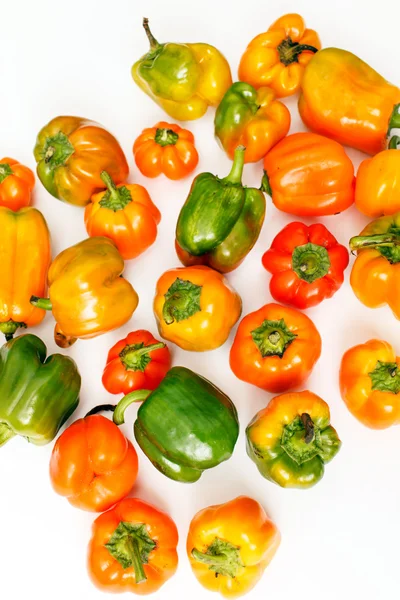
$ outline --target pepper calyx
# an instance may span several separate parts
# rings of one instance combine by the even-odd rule
[[[297,246],[293,251],[292,256],[292,265],[293,271],[297,274],[299,278],[309,283],[311,283],[325,276],[329,271],[331,264],[327,249],[324,246],[308,243],[301,246]]]
[[[190,281],[177,278],[169,288],[165,295],[165,301],[162,312],[164,321],[168,325],[173,323],[174,321],[179,322],[189,318],[201,310],[200,302],[202,287],[193,283]]]
[[[388,138],[391,138],[391,133],[392,129],[399,129],[400,127],[400,103],[398,103],[394,105],[392,112],[389,119],[387,135]]]
[[[292,459],[299,465],[300,465],[320,454],[321,446],[321,440],[320,429],[316,426],[308,412],[297,416],[292,422],[284,426],[280,443],[281,446]]]
[[[118,210],[122,210],[133,200],[129,189],[125,186],[117,187],[111,177],[106,171],[102,171],[100,176],[107,188],[103,196],[99,202],[99,205],[104,208],[117,212]]]
[[[161,342],[156,343],[145,346],[143,342],[135,344],[127,344],[120,353],[119,356],[126,370],[139,371],[144,372],[147,365],[151,362],[152,358],[150,355],[152,351],[159,349],[164,348],[165,344]]]
[[[0,323],[0,332],[4,334],[7,341],[12,340],[13,336],[18,328],[25,328],[28,326],[23,322],[16,322],[11,319],[7,321]]]
[[[1,423],[0,424],[0,447],[2,446],[13,437],[16,435],[9,425],[3,422]]]
[[[263,176],[261,182],[260,190],[265,193],[272,197],[272,189],[270,185],[269,178],[267,173],[264,169],[263,174]]]
[[[9,175],[13,174],[13,171],[8,163],[0,163],[0,185]]]
[[[316,53],[319,50],[313,46],[292,41],[291,37],[289,35],[287,38],[283,39],[277,47],[278,52],[280,61],[284,66],[287,66],[294,62],[298,62],[298,58],[301,53],[305,51]]]
[[[261,325],[255,329],[251,331],[251,335],[254,342],[258,348],[263,358],[270,356],[276,356],[283,357],[284,354],[288,346],[294,341],[297,336],[297,334],[292,333],[285,323],[284,319],[276,320],[269,320],[265,319]]]
[[[149,555],[156,547],[156,543],[149,535],[146,524],[121,521],[108,542],[105,546],[109,552],[121,565],[125,569],[133,567],[135,572],[135,580],[136,584],[144,582],[147,578],[143,566],[149,562]]]
[[[73,146],[66,135],[60,131],[56,135],[48,137],[45,142],[42,153],[42,158],[51,170],[53,170],[61,166],[65,165],[69,158],[75,151]]]
[[[165,128],[157,128],[154,139],[155,142],[161,146],[164,147],[168,145],[175,145],[179,139],[179,135],[171,129]]]
[[[209,570],[214,571],[217,577],[219,575],[235,578],[237,575],[239,570],[245,567],[240,556],[240,547],[234,545],[229,542],[216,537],[205,552],[201,552],[195,548],[192,549],[191,556],[198,561],[209,566]]]
[[[400,392],[400,372],[399,365],[394,362],[384,362],[378,360],[376,364],[375,369],[368,374],[371,380],[372,386],[372,390],[397,394]]]

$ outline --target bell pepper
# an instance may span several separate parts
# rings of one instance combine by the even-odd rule
[[[349,262],[349,254],[347,248],[339,244],[334,236],[321,224],[313,224],[309,226],[299,222],[292,222],[283,228],[274,239],[270,249],[262,256],[262,263],[265,269],[273,275],[270,281],[270,293],[276,301],[301,309],[305,309],[319,304],[325,299],[332,297],[344,282],[344,272]]]
[[[127,495],[136,481],[138,469],[138,460],[136,452],[131,442],[127,440],[116,424],[105,417],[91,412],[84,418],[77,420],[65,430],[57,440],[52,453],[50,463],[50,477],[53,488],[57,494],[67,497],[70,504],[83,510],[101,512],[108,509]]]
[[[132,391],[143,388],[153,390],[159,385],[171,366],[171,356],[168,348],[163,342],[158,342],[150,332],[145,330],[140,330],[129,333],[127,337],[116,343],[109,351],[105,368],[103,372],[102,381],[105,388],[111,394],[127,394]]]
[[[395,317],[400,320],[400,212],[394,215],[378,218],[365,227],[359,236],[351,237],[350,244],[351,252],[357,252],[357,257],[353,265],[350,278],[350,284],[357,298],[367,307],[374,308],[389,305]]]
[[[155,242],[157,235],[157,226],[162,218],[158,209],[153,203],[147,191],[143,186],[136,184],[122,184],[116,185],[108,173],[104,171],[100,176],[108,190],[94,194],[91,198],[91,202],[85,207],[85,223],[87,232],[90,237],[105,236],[113,241],[124,260],[136,258]]]
[[[209,106],[217,106],[228,88],[232,83],[231,71],[228,63],[224,56],[213,46],[202,43],[159,43],[150,32],[148,18],[143,18],[143,25],[150,44],[150,50],[132,66],[132,76],[136,84],[151,98],[164,109],[167,114],[174,119],[182,121],[198,119],[205,114]]]
[[[185,367],[172,367],[154,391],[144,390],[133,391],[122,399],[114,411],[114,422],[119,425],[124,422],[124,412],[131,403],[145,400],[138,410],[137,418],[134,424],[134,432],[137,443],[154,466],[163,474],[173,480],[188,483],[192,483],[198,480],[205,469],[210,469],[230,458],[238,437],[239,427],[237,412],[233,403],[224,393],[209,381]]]
[[[239,79],[252,85],[256,88],[268,86],[273,89],[277,97],[284,97],[294,94],[299,90],[305,67],[309,62],[314,54],[321,48],[321,43],[318,35],[314,30],[306,29],[304,19],[298,14],[286,14],[273,23],[266,32],[259,34],[251,41],[241,59],[239,66]]]
[[[250,591],[260,580],[266,568],[273,558],[280,544],[280,534],[276,526],[268,517],[262,506],[254,499],[244,496],[240,496],[226,503],[206,508],[198,512],[191,521],[187,539],[187,552],[192,569],[199,582],[208,590],[219,592],[226,598],[237,597]]]
[[[253,247],[259,236],[264,220],[266,207],[265,198],[262,191],[254,188],[248,188],[242,185],[241,181],[244,162],[245,147],[236,148],[234,160],[230,174],[222,179],[210,173],[202,173],[194,179],[188,197],[179,214],[176,231],[176,248],[179,259],[185,265],[205,264],[223,273],[231,271],[238,267]]]
[[[35,445],[43,445],[51,442],[64,422],[70,417],[78,405],[81,382],[81,378],[75,362],[69,357],[57,354],[46,357],[47,349],[41,339],[31,334],[25,334],[7,342],[0,348],[0,447],[17,434]]]
[[[34,151],[34,155],[37,163],[37,173],[43,185],[49,193],[60,200],[74,205],[83,206],[89,203],[92,195],[98,191],[106,187],[101,177],[102,171],[107,171],[116,183],[125,181],[130,171],[124,154],[116,138],[100,125],[92,121],[77,117],[61,116],[53,119],[39,131]]]
[[[241,298],[234,289],[230,287],[227,280],[219,273],[205,266],[194,266],[168,270],[160,278],[157,283],[154,304],[154,313],[157,323],[159,332],[162,337],[176,344],[183,349],[197,352],[211,350],[220,347],[227,339],[232,328],[240,317],[242,306]]]
[[[55,339],[58,345],[65,348],[79,338],[84,339],[94,337],[120,327],[130,319],[138,303],[138,296],[129,282],[121,276],[124,269],[124,262],[113,243],[107,237],[92,237],[84,240],[61,252],[54,260],[50,267],[48,275],[49,291],[49,298],[39,298],[32,295],[31,304],[52,311],[56,323]]]
[[[234,374],[240,379],[267,391],[275,393],[289,390],[299,386],[308,378],[321,354],[321,338],[313,322],[305,315],[294,309],[272,303],[264,306],[258,310],[250,313],[241,320],[230,352],[230,366]]]
[[[288,134],[291,120],[290,112],[283,103],[275,99],[275,94],[270,88],[262,87],[258,91],[248,83],[236,82],[228,89],[216,111],[214,123],[215,127],[215,134],[222,147],[232,160],[236,149],[239,145],[245,146],[245,162],[256,162],[262,159],[273,146]]]
[[[143,595],[157,591],[164,583],[174,575],[179,561],[176,548],[178,541],[178,532],[175,524],[169,516],[155,507],[137,498],[127,498],[116,504],[113,508],[99,516],[94,522],[88,552],[88,570],[92,581],[100,590],[115,593],[130,592]]]
[[[363,160],[358,168],[355,191],[355,204],[359,211],[368,216],[375,218],[386,215],[391,215],[400,211],[400,179],[398,175],[400,171],[400,136],[393,136],[390,141],[388,150],[384,150],[373,157]]]
[[[19,163],[14,159],[6,157],[0,160],[0,206],[9,208],[15,211],[30,205],[32,192],[35,182],[35,178],[33,172],[27,167]]]
[[[172,180],[178,180],[187,176],[196,168],[199,159],[195,144],[194,136],[189,130],[181,128],[177,124],[173,124],[162,121],[157,123],[154,127],[144,129],[135,141],[133,148],[133,152],[136,164],[141,173],[147,177],[153,178],[158,176],[162,173],[168,178]]]
[[[325,464],[334,458],[341,446],[336,430],[330,425],[330,412],[327,403],[311,391],[303,391],[280,395],[273,398],[265,408],[256,414],[246,429],[248,455],[256,465],[263,477],[283,487],[298,488],[308,488],[316,484],[324,476]]]
[[[355,181],[353,164],[340,144],[330,139],[313,133],[302,132],[290,135],[277,144],[266,156],[264,160],[264,176],[262,189],[270,195],[276,207],[281,211],[299,216],[325,216],[337,214],[349,208],[354,200]]]
[[[335,48],[326,48],[313,56],[304,73],[298,107],[302,119],[308,128],[331,138],[347,146],[353,147],[368,154],[376,154],[386,147],[388,130],[399,127],[400,121],[399,107],[400,99],[400,89],[388,82],[370,66],[349,51]]]
[[[400,423],[400,357],[397,357],[393,348],[388,342],[372,339],[365,343],[357,345],[346,351],[342,359],[340,370],[340,385],[341,395],[348,409],[361,423],[373,429],[384,429],[396,424]]]
[[[4,207],[0,207],[0,229],[1,233],[0,252],[1,275],[0,282],[0,331],[10,340],[18,328],[32,327],[39,324],[45,316],[45,311],[35,307],[29,302],[32,294],[41,296],[46,293],[46,285],[47,273],[51,259],[50,236],[46,222],[43,216],[38,210],[29,207],[23,208],[16,212]]]

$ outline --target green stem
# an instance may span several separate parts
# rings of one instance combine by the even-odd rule
[[[374,248],[383,246],[394,245],[400,245],[400,236],[390,233],[386,233],[382,234],[379,234],[367,236],[355,236],[351,238],[349,243],[351,251],[354,252],[354,251],[366,248]]]
[[[390,138],[389,146],[388,144],[388,149],[400,149],[400,137],[399,135],[395,135]]]
[[[142,583],[147,580],[142,561],[139,548],[138,542],[136,538],[129,537],[127,541],[127,549],[130,555],[135,573],[135,583],[138,584]]]
[[[312,283],[328,274],[331,264],[327,249],[324,246],[308,243],[301,246],[297,246],[293,251],[292,256],[292,267],[297,276],[308,283]]]
[[[32,295],[30,299],[30,303],[34,306],[35,306],[44,310],[52,310],[52,304],[49,298],[42,298]]]
[[[191,554],[194,559],[205,564],[214,566],[223,565],[226,563],[226,556],[222,554],[220,555],[213,555],[205,553],[200,552],[194,547]]]
[[[272,190],[270,184],[268,175],[266,171],[264,169],[263,174],[263,176],[261,182],[260,190],[265,193],[272,197]]]
[[[123,209],[133,200],[129,189],[125,186],[117,187],[111,177],[106,171],[102,171],[100,176],[107,189],[99,203],[100,206],[116,212]]]
[[[298,335],[292,333],[283,319],[279,320],[264,320],[260,326],[251,331],[251,335],[254,342],[258,348],[262,357],[264,358],[268,356],[283,356],[287,348],[295,339]]]
[[[394,105],[391,116],[390,115],[388,130],[388,136],[390,136],[390,133],[392,129],[396,128],[400,128],[400,103]]]
[[[21,322],[16,322],[11,319],[8,321],[0,323],[0,332],[4,334],[5,336],[6,341],[10,341],[13,337],[15,333],[18,328],[25,328],[27,327],[25,323]]]
[[[151,360],[150,353],[156,350],[164,348],[166,344],[159,342],[146,346],[137,347],[136,345],[127,345],[119,355],[123,364],[126,369],[135,371],[139,370],[143,372]]]
[[[168,145],[175,145],[179,139],[179,135],[171,129],[163,128],[157,128],[155,136],[154,141],[161,146],[164,147]]]
[[[177,278],[170,287],[165,295],[165,302],[163,306],[163,320],[168,325],[172,324],[174,321],[179,322],[189,318],[201,310],[200,302],[202,287],[194,284],[190,281]]]
[[[143,18],[143,27],[145,31],[149,41],[151,50],[153,50],[157,49],[160,45],[151,32],[149,25],[149,19],[147,18]]]
[[[115,424],[120,425],[125,422],[124,415],[126,410],[132,403],[137,402],[141,402],[145,400],[151,394],[151,390],[136,390],[131,392],[122,398],[115,408],[114,413],[113,420]]]
[[[0,447],[2,446],[13,437],[16,435],[12,429],[5,423],[0,423]]]
[[[238,146],[235,150],[233,162],[232,167],[230,172],[222,181],[227,183],[236,184],[240,185],[242,177],[243,169],[244,165],[245,153],[246,148],[243,146]]]
[[[301,53],[305,51],[309,51],[315,53],[319,50],[315,47],[310,45],[305,44],[301,44],[298,42],[293,42],[291,38],[287,36],[277,47],[277,49],[281,63],[287,66],[294,62],[298,62],[298,57]]]
[[[7,163],[1,163],[0,166],[0,183],[2,183],[9,175],[13,174],[13,172],[9,164]]]

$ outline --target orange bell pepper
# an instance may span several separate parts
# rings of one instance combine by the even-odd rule
[[[246,82],[257,88],[264,86],[268,86],[273,89],[277,97],[284,97],[294,94],[299,90],[305,67],[309,62],[314,54],[321,48],[321,43],[318,35],[314,30],[306,29],[304,19],[298,14],[286,14],[273,23],[266,32],[258,35],[251,41],[241,59],[238,73],[240,81]]]
[[[220,347],[227,339],[231,329],[240,317],[242,305],[241,299],[237,292],[231,288],[223,275],[206,266],[199,266],[185,267],[168,270],[158,279],[154,304],[154,311],[160,335],[184,349],[192,351],[206,351]]]
[[[198,512],[191,522],[187,539],[187,552],[193,572],[198,580],[207,590],[220,592],[224,597],[237,597],[251,591],[261,578],[266,568],[273,558],[280,544],[280,533],[259,503],[251,498],[244,496],[240,496],[226,503],[206,508]]]
[[[271,303],[245,316],[240,323],[230,353],[230,366],[235,375],[240,379],[255,385],[269,392],[280,392],[292,389],[302,384],[310,374],[321,353],[321,338],[313,322],[305,315],[294,309]]]
[[[341,395],[349,410],[361,423],[373,429],[384,429],[396,424],[400,423],[400,357],[397,357],[391,345],[384,341],[373,339],[365,343],[353,347],[346,351],[342,359],[340,370],[340,383]]]
[[[53,449],[50,462],[50,476],[52,485],[56,493],[66,497],[71,505],[84,510],[100,512],[108,509],[127,495],[134,485],[138,470],[138,460],[136,452],[133,446],[114,423],[102,415],[92,414],[76,421],[66,429],[58,439]]]
[[[30,301],[32,294],[41,296],[46,293],[47,274],[51,259],[50,234],[44,217],[38,210],[29,207],[23,208],[16,212],[8,208],[0,207],[0,230],[1,234],[0,251],[1,274],[0,281],[0,332],[4,334],[7,340],[12,338],[16,330],[20,327],[31,327],[39,324],[45,316],[45,311],[32,305]]]
[[[32,192],[35,182],[35,177],[31,169],[19,163],[14,159],[6,157],[0,160],[0,206],[6,207],[16,211],[22,208],[30,205]]]
[[[172,180],[179,180],[189,175],[196,168],[199,159],[195,144],[194,136],[189,130],[181,128],[179,125],[161,121],[151,128],[144,129],[134,143],[133,152],[136,164],[141,173],[147,177],[153,178],[158,176],[162,173],[168,178]]]
[[[270,194],[276,207],[284,212],[300,216],[324,216],[337,214],[350,207],[354,200],[355,179],[354,174],[354,166],[341,145],[330,139],[316,134],[300,132],[290,135],[277,144],[266,156],[264,160],[265,175],[263,182],[263,190]]]
[[[104,236],[112,240],[125,260],[137,257],[153,244],[157,236],[157,226],[161,219],[161,214],[152,201],[147,191],[143,186],[136,184],[120,184],[116,186],[108,173],[102,171],[101,176],[107,189],[92,196],[91,201],[85,208],[85,223],[87,232],[90,237]]]
[[[137,498],[127,498],[118,503],[110,510],[99,516],[94,522],[88,552],[88,570],[92,581],[100,590],[115,593],[130,592],[141,595],[149,594],[158,590],[167,580],[173,576],[177,568],[178,558],[176,547],[178,542],[178,532],[175,524],[168,515],[151,505]]]

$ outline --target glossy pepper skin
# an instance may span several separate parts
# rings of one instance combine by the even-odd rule
[[[23,208],[16,212],[8,208],[0,207],[0,261],[1,267],[0,290],[0,331],[10,340],[18,328],[32,327],[39,324],[45,316],[45,311],[32,305],[30,301],[32,294],[40,296],[45,295],[47,288],[47,274],[51,259],[50,235],[44,216],[37,210],[30,207]]]
[[[75,362],[69,357],[57,354],[46,357],[47,349],[41,339],[31,334],[25,334],[7,342],[0,348],[0,446],[16,435],[22,436],[35,445],[43,445],[51,442],[64,422],[70,417],[78,405],[81,382],[81,378]]]
[[[264,172],[263,189],[271,195],[273,202],[278,209],[284,212],[299,216],[325,216],[337,214],[349,208],[354,201],[354,192],[355,186],[354,167],[351,161],[340,144],[326,137],[306,132],[289,135],[276,145],[266,156],[264,160]]]
[[[105,368],[103,372],[102,381],[105,388],[108,392],[115,394],[126,394],[138,389],[146,389],[153,390],[158,386],[170,368],[171,364],[171,357],[168,347],[163,343],[158,341],[148,330],[140,330],[129,333],[127,337],[116,343],[109,351]]]
[[[134,142],[133,151],[136,164],[141,173],[147,177],[152,178],[158,177],[160,174],[164,174],[168,179],[175,180],[179,180],[187,176],[196,168],[199,158],[195,145],[194,135],[188,130],[182,128],[178,125],[161,121],[153,127],[144,129],[143,131]]]
[[[32,297],[31,302],[35,305],[51,310],[56,321],[56,341],[61,344],[77,338],[85,339],[94,337],[120,327],[130,319],[138,303],[138,296],[129,282],[121,276],[124,269],[124,262],[112,241],[104,237],[93,237],[85,240],[61,252],[54,260],[50,267],[48,275],[49,291],[49,299]]]
[[[0,160],[0,206],[6,207],[12,210],[17,211],[22,208],[29,206],[31,202],[32,191],[35,183],[35,177],[31,169],[21,164],[17,160],[6,157]]]
[[[273,23],[266,32],[258,35],[251,41],[241,59],[239,67],[239,79],[250,84],[256,88],[267,86],[273,90],[277,97],[285,97],[296,93],[300,87],[305,68],[314,54],[322,47],[318,34],[313,30],[306,28],[303,18],[298,14],[286,14]]]
[[[88,571],[93,584],[104,592],[118,593],[129,592],[140,595],[145,595],[155,592],[175,573],[178,563],[178,557],[176,548],[178,541],[178,532],[175,524],[169,516],[155,507],[137,498],[127,498],[116,504],[113,508],[99,516],[93,523],[92,536],[88,550]]]
[[[234,374],[240,379],[272,393],[286,391],[299,386],[308,378],[321,353],[321,338],[318,331],[312,321],[302,313],[294,309],[272,303],[264,306],[258,310],[250,313],[241,320],[230,352],[230,366]]]
[[[372,308],[388,305],[396,318],[400,320],[400,212],[394,215],[381,217],[373,221],[363,230],[359,236],[353,237],[350,241],[350,248],[353,252],[357,252],[357,257],[353,265],[350,278],[350,284],[357,298],[365,305]]]
[[[283,487],[306,489],[316,484],[323,477],[325,466],[339,451],[341,444],[336,431],[330,424],[330,413],[328,404],[318,396],[309,391],[289,393],[274,397],[266,408],[257,413],[246,429],[247,445],[247,453],[265,478]]]
[[[349,262],[349,254],[347,248],[339,244],[334,236],[321,224],[313,224],[309,226],[299,222],[292,222],[282,229],[273,240],[271,247],[262,257],[262,263],[265,269],[272,274],[270,282],[270,293],[276,301],[301,309],[306,309],[317,305],[326,299],[332,297],[341,286],[344,280],[344,272]]]
[[[143,25],[150,43],[150,50],[132,66],[132,76],[136,84],[151,98],[164,109],[167,114],[174,119],[182,121],[198,119],[205,114],[209,106],[217,106],[228,88],[232,83],[230,68],[224,56],[213,46],[202,43],[187,44],[183,43],[158,43],[151,33],[148,24],[148,19],[143,19]]]
[[[258,238],[264,221],[266,206],[264,193],[260,190],[243,186],[241,181],[244,162],[245,147],[236,148],[234,160],[230,174],[222,179],[210,173],[202,173],[194,179],[188,197],[179,214],[176,230],[176,248],[179,259],[185,266],[205,264],[222,273],[230,272],[238,267],[253,247]]]
[[[230,287],[227,280],[219,273],[205,266],[195,266],[168,270],[160,278],[157,283],[153,308],[160,335],[164,338],[176,344],[185,350],[194,351],[203,351],[212,350],[221,346],[227,339],[232,328],[240,317],[242,306],[241,298],[234,289]]]
[[[299,100],[299,110],[301,117],[308,128],[316,132],[327,136],[347,146],[353,147],[368,154],[376,154],[386,147],[388,128],[398,127],[400,120],[399,110],[400,96],[400,89],[388,82],[370,66],[349,51],[335,48],[326,48],[314,55],[305,70]]]
[[[113,135],[97,123],[79,117],[61,116],[53,119],[39,131],[34,151],[34,155],[37,163],[37,172],[40,180],[49,193],[60,200],[78,206],[84,206],[89,203],[92,195],[106,187],[101,177],[102,172],[106,170],[117,184],[126,180],[129,172],[129,168],[124,154],[118,142]]]
[[[276,526],[268,517],[261,505],[253,499],[245,496],[240,496],[226,503],[206,508],[198,512],[191,521],[187,539],[187,552],[192,570],[199,581],[206,589],[218,592],[226,598],[238,597],[250,591],[260,580],[266,568],[273,558],[280,544],[280,534]]]
[[[84,510],[99,512],[107,510],[117,502],[124,498],[131,490],[136,480],[138,469],[138,460],[136,452],[133,446],[114,423],[102,415],[94,414],[81,419],[77,420],[65,430],[57,440],[52,453],[50,463],[50,477],[53,488],[58,494],[67,498],[71,505]]]
[[[85,210],[85,226],[90,237],[103,236],[112,239],[123,259],[127,260],[137,257],[153,244],[157,236],[157,226],[162,218],[160,212],[151,199],[147,191],[143,186],[136,184],[119,184],[117,187],[107,172],[102,172],[101,177],[107,190],[93,195]]]
[[[350,411],[360,422],[372,429],[384,429],[400,423],[400,357],[397,357],[393,348],[388,342],[372,339],[363,344],[359,344],[346,351],[342,359],[340,370],[340,387],[342,398]]]

